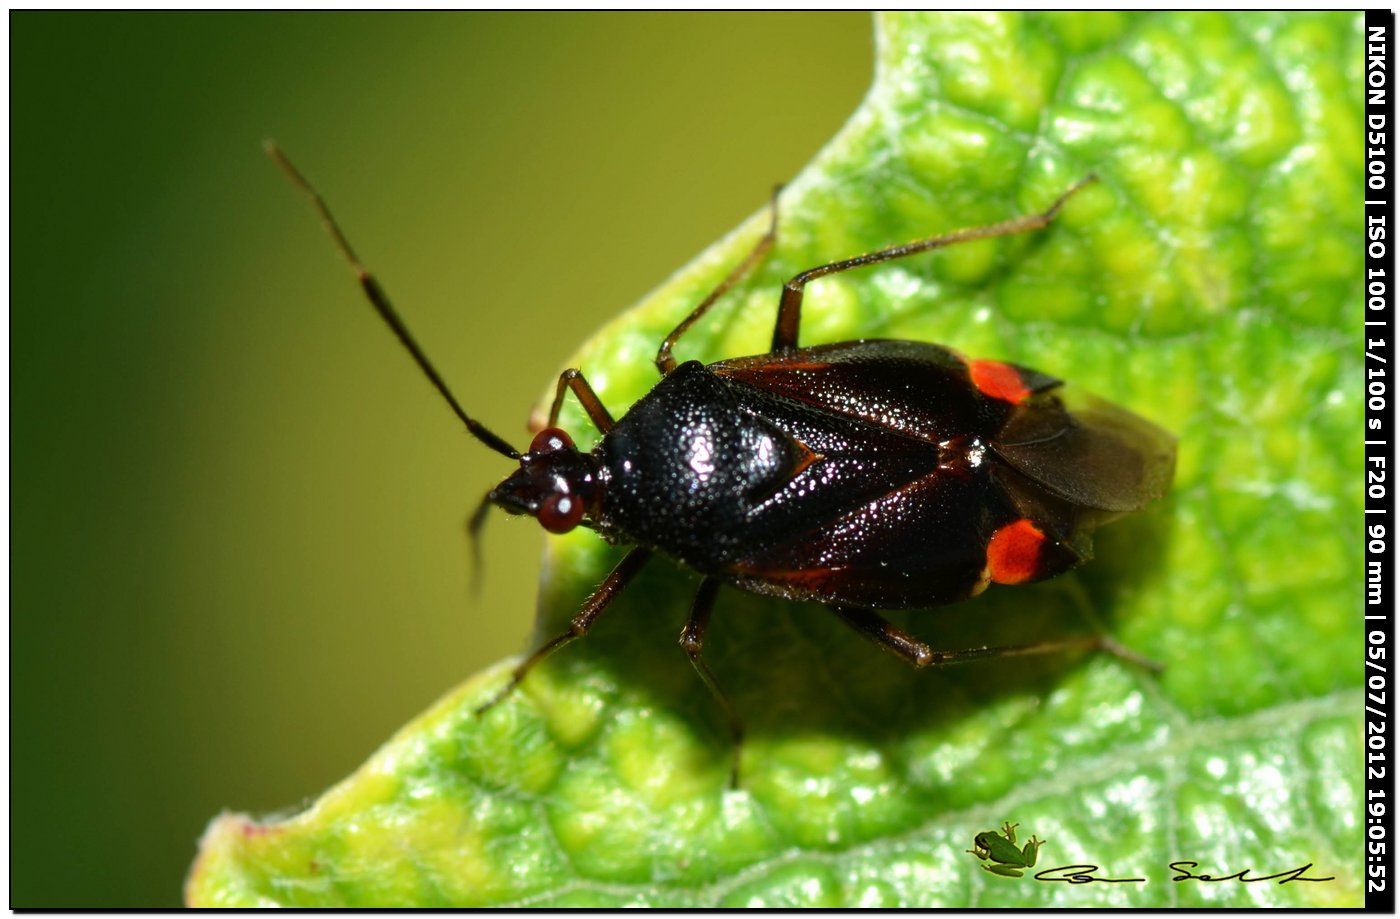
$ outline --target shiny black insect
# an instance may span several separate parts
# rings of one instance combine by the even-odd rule
[[[1092,646],[1153,666],[1102,635],[1008,647],[937,651],[886,621],[875,610],[929,607],[968,599],[992,583],[1019,584],[1051,578],[1089,559],[1094,528],[1165,493],[1172,478],[1176,444],[1170,435],[1126,410],[1088,398],[1069,406],[1057,379],[1013,364],[966,358],[946,347],[909,341],[863,340],[808,347],[797,346],[803,288],[813,279],[958,243],[1042,229],[1092,176],[1071,187],[1042,213],[926,239],[809,269],[784,284],[770,353],[704,364],[673,358],[674,344],[774,245],[777,221],[776,193],[768,230],[742,263],[662,342],[655,360],[663,379],[616,421],[576,368],[561,374],[548,421],[523,454],[466,414],[417,345],[378,285],[356,258],[315,191],[273,146],[268,150],[311,199],[374,306],[475,437],[520,467],[488,494],[472,523],[475,530],[489,506],[536,518],[551,533],[589,526],[610,542],[634,545],[561,633],[518,665],[509,684],[482,711],[504,698],[541,659],[584,633],[655,552],[671,556],[704,576],[680,643],[725,711],[737,743],[742,733],[740,721],[700,656],[717,589],[726,583],[754,593],[825,603],[855,629],[915,667]],[[582,453],[556,424],[563,399],[571,390],[603,436],[594,450]]]

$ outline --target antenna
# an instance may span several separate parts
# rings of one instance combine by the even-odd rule
[[[511,459],[519,459],[521,454],[502,438],[466,414],[441,377],[412,336],[379,284],[358,259],[318,192],[287,158],[273,140],[266,140],[263,148],[296,186],[307,195],[336,247],[350,265],[369,301],[472,435],[491,449]]]

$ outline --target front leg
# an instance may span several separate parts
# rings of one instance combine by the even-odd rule
[[[584,602],[580,612],[571,619],[568,629],[536,649],[515,668],[508,683],[489,700],[476,708],[475,715],[480,717],[500,703],[514,691],[534,667],[558,649],[586,634],[599,616],[645,565],[652,556],[651,549],[633,548]]]
[[[613,418],[587,381],[580,370],[572,367],[562,372],[557,383],[556,392],[549,415],[548,426],[556,428],[566,390],[572,390],[594,425],[600,433],[605,434],[615,425]]]

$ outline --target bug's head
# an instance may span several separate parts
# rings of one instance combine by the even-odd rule
[[[580,452],[567,433],[551,426],[536,434],[528,450],[519,457],[519,469],[502,482],[487,495],[486,500],[512,514],[534,516],[548,532],[564,534],[584,522],[590,511],[596,510],[600,494],[601,461],[592,454]]]

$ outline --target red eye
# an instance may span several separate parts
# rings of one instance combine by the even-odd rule
[[[566,432],[558,428],[545,428],[535,435],[532,441],[528,452],[532,454],[556,452],[572,448],[574,443]]]
[[[580,523],[584,515],[584,504],[576,496],[556,493],[551,495],[543,500],[536,516],[539,522],[547,531],[558,534],[569,532]]]

